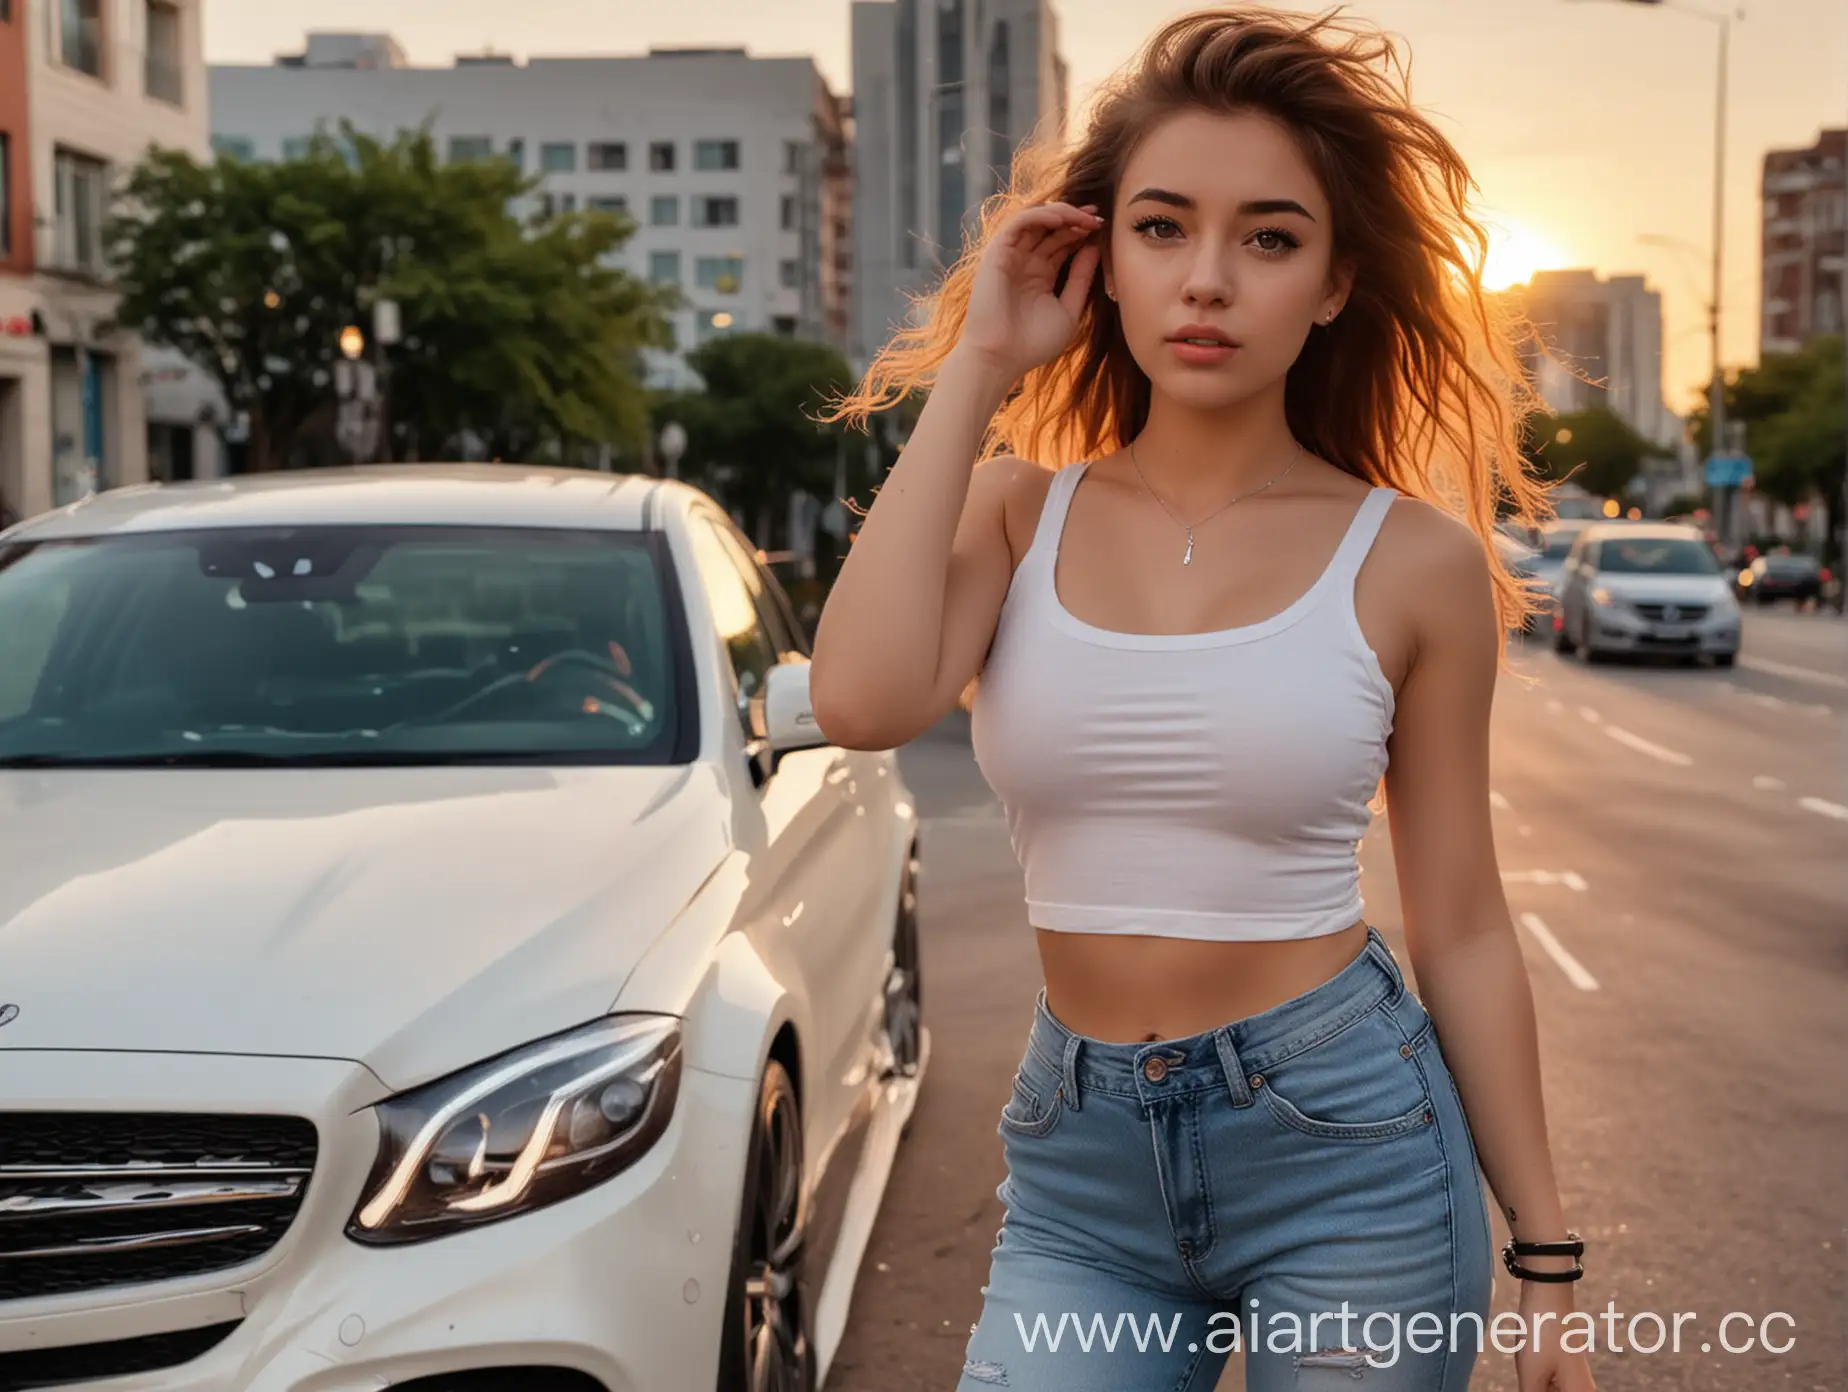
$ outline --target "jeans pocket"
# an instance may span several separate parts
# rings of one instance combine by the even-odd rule
[[[1011,1094],[1000,1115],[1001,1128],[1006,1132],[1033,1137],[1047,1136],[1058,1123],[1065,1108],[1059,1075],[1030,1054],[1014,1076]]]
[[[1436,1118],[1414,1043],[1407,1042],[1391,1015],[1377,1009],[1336,1034],[1273,1063],[1252,1078],[1253,1086],[1279,1124],[1300,1133],[1326,1140],[1368,1142],[1391,1139],[1432,1125]]]

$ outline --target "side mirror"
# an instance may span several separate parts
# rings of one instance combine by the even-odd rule
[[[780,663],[769,670],[766,682],[764,703],[766,735],[772,760],[792,751],[827,746],[830,742],[817,723],[810,695],[810,666],[807,662]]]

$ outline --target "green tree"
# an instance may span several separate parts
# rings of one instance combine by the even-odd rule
[[[330,418],[341,329],[352,323],[369,332],[371,304],[384,297],[399,304],[404,340],[387,351],[394,442],[408,457],[432,457],[457,448],[467,436],[499,458],[568,457],[588,443],[638,444],[647,418],[636,364],[643,345],[667,346],[664,296],[607,264],[633,230],[627,220],[592,212],[525,228],[508,209],[534,186],[505,160],[441,164],[426,130],[379,142],[344,126],[340,136],[318,134],[304,157],[278,164],[247,163],[225,156],[205,164],[179,151],[153,151],[126,181],[107,231],[121,302],[117,318],[151,342],[174,347],[216,378],[233,410],[248,413],[252,467],[265,470],[315,458],[312,427]]]
[[[688,431],[688,446],[681,473],[702,483],[743,516],[759,545],[767,545],[789,496],[800,489],[827,497],[833,488],[843,429],[816,421],[829,398],[851,386],[850,368],[839,353],[825,344],[764,334],[741,333],[713,339],[688,353],[687,362],[703,381],[703,391],[663,393],[655,400],[655,427],[675,419]]]
[[[1585,410],[1533,418],[1528,423],[1528,451],[1548,478],[1557,482],[1569,479],[1592,494],[1619,497],[1642,468],[1645,460],[1661,452],[1608,408],[1596,407]]]

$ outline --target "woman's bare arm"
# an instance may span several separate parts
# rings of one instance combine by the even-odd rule
[[[856,749],[896,748],[930,727],[952,707],[985,655],[1011,576],[1012,563],[1004,523],[1004,496],[1021,461],[1003,457],[971,469],[985,431],[1010,385],[1001,372],[974,356],[951,354],[896,465],[881,488],[847,555],[817,627],[810,689],[818,724],[833,743]]]
[[[1092,239],[1103,223],[1092,211],[1052,202],[1019,211],[981,252],[960,339],[945,360],[899,462],[880,488],[830,593],[816,634],[810,679],[816,723],[835,744],[862,749],[889,749],[916,737],[948,711],[984,659],[1012,573],[1003,501],[1030,466],[1009,458],[973,468],[989,423],[1019,378],[1062,351],[1075,332],[1101,254]],[[1070,262],[1065,285],[1055,293],[1060,272]]]
[[[1497,615],[1488,564],[1479,541],[1464,525],[1430,507],[1401,503],[1394,511],[1407,528],[1396,553],[1404,562],[1392,583],[1417,597],[1416,650],[1397,700],[1387,782],[1389,822],[1408,947],[1418,985],[1468,1115],[1484,1172],[1512,1233],[1521,1240],[1558,1240],[1565,1236],[1565,1220],[1548,1142],[1533,1000],[1525,963],[1502,886],[1490,818],[1490,714],[1498,674]],[[1522,1301],[1572,1307],[1571,1285],[1522,1283]],[[1524,1258],[1532,1267],[1571,1267],[1570,1258]]]

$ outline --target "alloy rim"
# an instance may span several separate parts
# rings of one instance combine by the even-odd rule
[[[808,1345],[800,1279],[805,1233],[801,1197],[801,1133],[793,1097],[779,1092],[765,1121],[752,1214],[751,1257],[745,1280],[746,1344],[751,1392],[807,1392]]]

